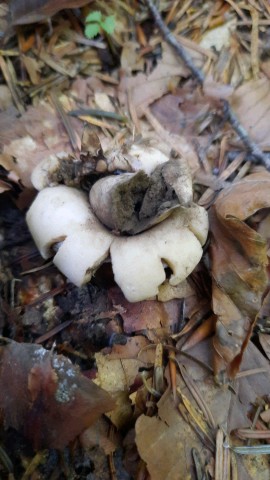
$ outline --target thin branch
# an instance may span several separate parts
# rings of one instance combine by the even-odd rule
[[[152,0],[145,0],[146,3],[153,17],[155,22],[167,43],[173,47],[179,57],[181,58],[185,65],[190,71],[200,86],[202,86],[205,78],[203,72],[195,66],[191,56],[186,51],[165,24],[157,8]],[[251,155],[253,159],[253,163],[259,163],[269,170],[270,170],[270,159],[264,154],[256,143],[252,141],[246,130],[237,118],[235,114],[226,100],[222,100],[223,111],[226,121],[228,121],[234,130],[238,135],[244,146]]]
[[[191,57],[185,50],[172,33],[166,25],[163,20],[157,8],[154,4],[152,0],[144,0],[150,10],[155,21],[157,25],[168,44],[172,46],[183,61],[187,68],[190,70],[194,77],[200,85],[203,85],[204,79],[204,75],[202,71],[195,66]]]
[[[226,100],[223,100],[223,112],[225,117],[239,137],[242,142],[248,151],[253,157],[257,161],[254,163],[260,163],[265,166],[270,171],[270,161],[268,157],[264,154],[256,143],[252,141],[246,130],[239,121],[231,108],[229,104]]]

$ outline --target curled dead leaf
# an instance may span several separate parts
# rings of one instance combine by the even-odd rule
[[[212,235],[211,249],[212,259],[213,295],[213,311],[217,315],[216,332],[214,339],[215,359],[215,370],[217,374],[226,369],[229,377],[234,377],[238,370],[241,362],[242,356],[252,332],[253,327],[262,302],[262,297],[267,285],[267,247],[265,239],[244,221],[259,210],[270,206],[270,173],[257,173],[248,176],[243,180],[223,190],[210,211],[210,227]]]

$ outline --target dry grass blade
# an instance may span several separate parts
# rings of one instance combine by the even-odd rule
[[[14,82],[13,77],[11,70],[13,70],[13,66],[12,65],[8,59],[6,61],[1,55],[0,58],[0,67],[2,71],[3,75],[10,90],[13,99],[16,106],[21,114],[23,114],[25,110],[20,98],[17,88]]]
[[[92,125],[98,126],[101,127],[109,129],[107,130],[118,131],[118,127],[107,122],[94,117],[95,116],[86,115],[82,114],[84,115],[79,115],[78,118]]]
[[[188,413],[188,418],[192,419],[198,430],[202,432],[205,437],[209,440],[211,444],[215,444],[212,437],[212,433],[207,424],[200,411],[199,411],[195,408],[187,397],[187,396],[182,393],[179,387],[178,386],[177,391],[177,392],[185,408]],[[180,412],[181,410],[179,406]]]
[[[177,391],[176,380],[176,365],[175,356],[175,352],[171,351],[169,357],[169,362],[170,376],[172,388],[174,402],[176,402],[176,395]]]
[[[266,445],[246,446],[234,446],[230,445],[230,446],[225,444],[224,446],[225,448],[229,448],[235,453],[241,455],[269,455],[270,453],[270,445]]]
[[[237,156],[219,176],[218,179],[220,181],[224,181],[226,180],[240,167],[244,160],[244,154],[242,153]],[[199,201],[199,204],[206,207],[210,205],[213,200],[215,196],[215,192],[210,188],[204,192]]]
[[[72,322],[72,320],[68,320],[55,327],[43,335],[37,338],[35,341],[36,344],[40,344],[46,341],[57,334],[61,331],[69,326]]]
[[[236,432],[239,437],[243,439],[270,439],[270,430],[258,430],[242,429],[238,429]]]
[[[259,70],[259,15],[258,11],[254,8],[251,8],[252,25],[251,40],[251,63],[254,79],[258,78]]]
[[[217,432],[216,437],[216,445],[215,466],[215,480],[225,480],[224,473],[223,464],[224,466],[223,443],[223,439],[224,437],[223,432],[220,428]]]
[[[209,427],[213,429],[216,428],[216,423],[210,410],[208,406],[204,400],[196,384],[189,376],[185,370],[184,366],[182,366],[178,361],[177,363],[184,381],[186,385],[193,397],[201,411],[202,411],[209,426]]]
[[[51,91],[50,93],[50,97],[54,106],[60,117],[66,130],[70,140],[70,142],[74,151],[75,152],[79,152],[81,147],[81,143],[76,133],[73,129],[71,124],[70,119],[66,112],[64,110],[62,106],[55,93],[55,92]]]
[[[182,347],[182,351],[185,351],[194,346],[198,343],[209,337],[209,336],[215,332],[216,316],[212,315],[201,323],[196,329],[187,339],[185,342]]]
[[[4,449],[3,449],[0,444],[0,462],[5,468],[9,473],[9,475],[11,475],[13,474],[14,468],[13,464],[10,458]]]
[[[25,471],[22,477],[22,480],[26,480],[30,479],[35,472],[37,470],[38,466],[45,464],[46,461],[48,456],[48,450],[43,450],[36,453],[36,454],[31,461]]]

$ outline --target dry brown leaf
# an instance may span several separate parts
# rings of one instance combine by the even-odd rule
[[[119,288],[113,288],[109,290],[109,295],[115,308],[118,308],[124,322],[124,331],[127,333],[132,333],[138,331],[149,329],[157,329],[161,327],[167,328],[169,332],[169,327],[175,322],[178,317],[181,303],[177,299],[168,301],[164,303],[154,300],[131,303],[126,300]]]
[[[8,109],[12,104],[12,97],[9,89],[7,85],[0,85],[0,110],[2,111]]]
[[[138,372],[138,370],[141,365],[137,359],[129,358],[122,359],[116,358],[111,358],[107,355],[103,355],[102,353],[96,353],[95,356],[98,371],[98,375],[95,382],[107,391],[111,393],[122,391],[127,391],[132,384]]]
[[[40,82],[40,69],[41,71],[40,63],[35,58],[28,56],[24,55],[20,58],[26,70],[33,85],[38,85]]]
[[[57,356],[37,345],[12,342],[5,347],[1,347],[0,380],[0,408],[4,411],[5,426],[14,428],[23,431],[33,444],[35,448],[63,448],[86,428],[97,420],[101,414],[113,408],[114,402],[108,393],[96,385],[92,381],[81,375],[68,359],[61,355]]]
[[[216,385],[212,376],[208,371],[199,364],[183,356],[177,356],[180,363],[184,365],[187,370],[188,377],[192,379],[196,384],[204,400],[211,412],[216,426],[222,425],[225,431],[229,434],[235,429],[249,427],[251,422],[248,416],[251,407],[256,401],[257,397],[263,397],[268,394],[270,387],[270,370],[268,360],[264,357],[253,343],[250,341],[243,355],[243,360],[241,366],[241,377],[235,380],[233,386],[234,390],[227,388],[221,388]],[[206,365],[211,365],[212,359],[211,340],[208,339],[190,349],[188,353],[201,362]],[[246,376],[242,373],[246,371],[252,373],[253,369],[262,371]],[[187,389],[182,391],[188,396],[189,394]]]
[[[151,107],[151,111],[163,127],[171,133],[187,137],[193,134],[197,134],[198,126],[210,111],[214,109],[214,101],[203,95],[199,89],[194,89],[190,92],[190,88],[184,87],[186,88],[177,88],[173,93],[169,93],[156,101]]]
[[[162,45],[163,51],[163,55],[162,59],[154,70],[148,75],[140,73],[134,77],[123,77],[120,83],[119,88],[120,93],[128,95],[130,101],[135,109],[137,114],[139,117],[143,115],[143,109],[165,94],[178,84],[179,80],[179,76],[185,77],[189,76],[189,72],[175,53],[171,47],[164,43]],[[201,54],[192,50],[191,54],[196,64],[201,66],[203,57]],[[124,102],[128,103],[126,98]]]
[[[175,407],[172,398],[165,393],[160,401],[158,405],[158,417],[149,417],[145,415],[141,415],[136,422],[136,442],[139,453],[141,457],[145,462],[151,478],[158,480],[162,480],[166,479],[170,480],[191,479],[191,473],[192,463],[191,448],[201,449],[201,443],[189,424],[185,421]]]
[[[31,176],[33,169],[37,165],[43,160],[50,157],[63,157],[68,158],[73,152],[68,135],[59,117],[51,106],[47,103],[43,101],[36,107],[31,107],[18,119],[14,119],[11,112],[10,122],[13,119],[12,129],[2,130],[1,139],[1,143],[3,147],[3,152],[0,156],[0,164],[7,170],[15,173],[26,187],[32,187]],[[71,118],[74,131],[81,133],[82,128],[78,120]]]
[[[210,211],[210,229],[212,234],[211,251],[212,256],[213,298],[213,311],[218,316],[214,340],[215,358],[214,358],[216,374],[226,370],[229,377],[234,377],[239,368],[244,350],[250,337],[258,313],[261,306],[262,296],[267,285],[266,267],[268,263],[266,241],[244,221],[259,210],[270,206],[270,174],[266,172],[249,175],[243,180],[223,190]]]
[[[243,456],[241,455],[236,457],[236,460],[238,473],[237,480],[269,480],[269,462],[266,455],[247,455]]]
[[[265,353],[268,358],[269,360],[270,358],[270,335],[268,334],[263,333],[259,333],[259,339],[262,347]]]
[[[244,444],[237,441],[235,441],[235,437],[230,435],[236,428],[250,428],[251,424],[249,417],[250,409],[256,402],[258,398],[268,395],[270,384],[270,373],[269,362],[250,341],[245,351],[243,357],[241,377],[236,379],[233,384],[233,389],[217,387],[212,376],[200,364],[182,356],[178,356],[179,363],[185,366],[187,375],[186,376],[187,382],[193,381],[213,417],[215,427],[220,426],[227,436],[231,445],[238,446]],[[266,456],[260,455],[238,455],[235,457],[237,473],[237,478],[242,480],[255,479],[255,472],[257,469],[257,478],[263,478],[267,479],[269,474],[269,467],[265,461]],[[189,351],[192,356],[207,365],[211,364],[212,359],[211,346],[211,341],[207,340],[197,345]],[[193,404],[195,400],[188,388],[186,387],[181,390],[189,399]],[[248,375],[254,369],[254,374]],[[243,374],[247,370],[247,375]],[[257,369],[261,369],[260,373]]]
[[[105,455],[108,455],[114,452],[117,447],[117,439],[115,434],[114,437],[110,437],[109,434],[110,427],[108,423],[104,418],[101,418],[83,432],[80,436],[80,441],[84,449],[90,449],[96,446],[100,446],[104,451]]]
[[[77,8],[90,3],[91,0],[59,0],[56,2],[53,0],[11,0],[10,4],[10,8],[12,17],[12,25],[22,25],[42,21],[40,20],[45,20],[59,11],[63,9],[70,8]]]
[[[147,349],[149,342],[144,336],[140,335],[136,335],[136,336],[128,338],[126,345],[115,344],[113,345],[111,353],[107,355],[107,359],[113,359],[138,358],[142,361],[146,363],[154,363],[155,355],[154,349]]]
[[[270,80],[265,77],[260,79],[246,83],[237,89],[231,97],[231,105],[239,120],[254,141],[259,144],[262,149],[270,150],[269,132],[270,114]]]
[[[138,43],[133,41],[129,41],[124,43],[124,45],[122,49],[121,56],[121,66],[124,71],[129,74],[133,71],[143,71],[144,67],[144,60],[142,56],[140,54],[140,47]]]
[[[135,380],[142,363],[139,359],[130,357],[128,358],[120,358],[109,355],[105,355],[101,353],[96,353],[95,356],[98,372],[97,378],[95,380],[96,383],[111,394],[116,404],[113,411],[108,413],[107,414],[113,424],[119,429],[126,425],[131,419],[133,413],[129,396],[129,391]]]

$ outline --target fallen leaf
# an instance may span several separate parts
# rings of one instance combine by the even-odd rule
[[[12,17],[12,25],[23,25],[40,21],[45,20],[59,11],[63,9],[72,8],[77,8],[90,3],[91,0],[59,0],[56,2],[53,0],[10,0],[10,9]]]
[[[263,76],[262,78],[248,82],[236,89],[231,98],[231,105],[238,119],[247,131],[253,140],[260,145],[261,149],[266,150],[270,150],[269,131],[268,127],[270,120],[270,80]]]
[[[105,355],[102,353],[96,353],[95,356],[98,374],[94,382],[111,394],[116,404],[113,411],[108,413],[107,414],[113,424],[119,429],[127,425],[131,420],[133,413],[129,396],[130,392],[130,388],[133,384],[139,370],[143,362],[132,354],[127,358],[120,358],[119,355],[114,356],[113,354]]]
[[[205,402],[208,406],[213,416],[216,425],[223,425],[229,435],[236,428],[250,427],[251,422],[248,416],[252,405],[256,403],[256,398],[267,396],[270,388],[270,371],[269,362],[252,342],[249,342],[246,349],[243,354],[243,358],[241,366],[240,376],[235,379],[233,384],[233,390],[225,387],[221,388],[215,384],[213,377],[199,362],[207,366],[211,365],[212,359],[211,340],[208,339],[190,349],[188,353],[194,358],[198,360],[198,363],[182,356],[178,356],[179,361],[186,367],[188,377],[192,379],[196,384]]]
[[[13,118],[12,137],[9,128],[2,130],[1,139],[1,144],[3,148],[3,152],[0,156],[0,164],[7,170],[15,173],[22,182],[24,186],[32,188],[31,176],[33,169],[40,163],[47,158],[68,158],[73,152],[69,139],[61,120],[55,113],[54,109],[45,101],[41,101],[38,106],[29,108],[19,119],[14,118],[14,113],[11,112],[10,123]],[[80,122],[76,119],[71,119],[75,131],[81,132]]]
[[[238,480],[269,480],[269,463],[266,455],[258,455],[252,454],[254,455],[241,455],[236,457],[237,468],[238,472]]]
[[[0,407],[4,413],[5,427],[12,427],[23,432],[36,449],[47,448],[63,448],[87,427],[94,422],[104,413],[113,408],[114,402],[108,393],[79,373],[69,360],[61,355],[55,355],[41,347],[36,345],[13,342],[0,349]]]
[[[202,38],[200,42],[200,46],[207,49],[210,49],[214,47],[215,50],[219,52],[222,49],[230,46],[231,39],[232,37],[232,33],[236,30],[237,24],[237,19],[235,15],[232,19],[231,17],[230,20],[215,28],[209,29],[204,33]]]
[[[107,354],[107,359],[114,359],[119,358],[117,359],[133,358],[137,359],[139,357],[141,362],[148,363],[154,363],[155,356],[154,349],[147,349],[147,347],[150,343],[144,336],[140,335],[136,335],[136,336],[128,338],[126,345],[115,344],[113,345],[111,353]]]
[[[244,221],[259,210],[270,206],[270,174],[266,172],[253,174],[223,190],[210,211],[210,228],[212,236],[211,248],[213,285],[212,298],[214,312],[217,316],[216,333],[213,341],[215,352],[214,360],[216,374],[226,370],[229,377],[234,377],[238,370],[241,362],[242,356],[252,332],[262,301],[262,296],[267,285],[267,276],[266,269],[268,262],[266,241]]]
[[[133,71],[143,71],[144,67],[144,60],[142,56],[140,54],[140,45],[136,42],[132,41],[128,41],[124,43],[121,54],[121,66],[124,71],[129,74]]]
[[[259,340],[263,349],[265,353],[268,358],[269,360],[270,358],[270,338],[269,334],[261,333],[259,333]]]
[[[149,417],[145,415],[141,415],[136,422],[136,443],[140,455],[146,464],[150,477],[156,480],[167,480],[191,479],[192,458],[190,453],[192,448],[201,449],[201,445],[200,441],[191,427],[182,417],[175,407],[172,399],[166,392],[158,404],[158,417]]]
[[[198,125],[214,107],[214,101],[203,95],[201,91],[197,89],[193,89],[193,91],[186,87],[187,88],[179,88],[175,89],[174,93],[168,93],[153,103],[151,107],[151,111],[163,127],[171,133],[184,136],[188,138],[192,135],[195,135],[198,130]]]
[[[9,89],[7,85],[0,85],[0,109],[1,111],[6,110],[10,107],[12,106],[12,97]]]
[[[115,434],[113,437],[109,436],[110,425],[108,423],[105,418],[100,418],[92,425],[83,432],[80,436],[80,442],[84,449],[90,449],[96,446],[100,446],[104,451],[105,455],[108,455],[114,452],[117,447],[117,439]]]
[[[130,333],[142,330],[151,329],[157,329],[161,327],[167,328],[169,332],[170,326],[175,322],[179,314],[181,304],[179,300],[171,300],[164,303],[154,300],[131,303],[126,300],[119,288],[114,288],[109,291],[109,296],[114,306],[120,309],[119,312],[124,320],[124,330],[126,333]]]
[[[96,353],[95,355],[98,372],[98,375],[95,382],[107,391],[111,393],[123,391],[127,391],[132,384],[140,366],[138,359],[125,359],[111,358],[107,355],[103,355],[102,353]]]
[[[122,94],[122,103],[128,104],[127,98],[125,98],[125,94],[128,96],[130,101],[135,109],[138,116],[140,117],[144,114],[143,109],[148,106],[156,100],[160,98],[174,87],[176,87],[179,81],[179,76],[186,77],[189,75],[189,71],[175,54],[172,48],[165,43],[162,43],[163,55],[161,60],[153,71],[148,75],[141,73],[138,74],[134,77],[123,77],[119,86],[119,93]],[[202,65],[203,55],[193,50],[187,49],[191,51],[191,54],[197,66]]]

